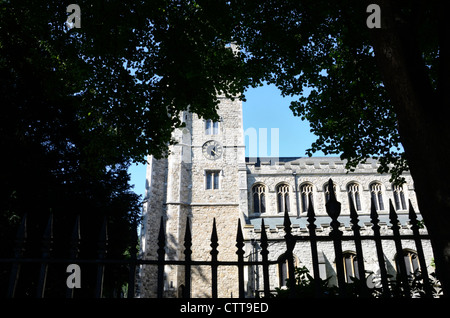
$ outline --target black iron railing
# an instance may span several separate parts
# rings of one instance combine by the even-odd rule
[[[212,223],[210,260],[191,260],[192,246],[191,226],[189,218],[186,223],[184,239],[184,260],[166,260],[166,235],[162,218],[158,238],[157,259],[137,259],[137,232],[133,230],[130,257],[121,259],[109,259],[107,253],[109,241],[108,242],[107,218],[103,220],[97,244],[97,255],[94,259],[79,258],[80,239],[80,217],[76,218],[73,229],[68,258],[52,258],[52,247],[54,243],[53,230],[53,217],[50,216],[43,236],[41,257],[30,258],[24,257],[25,245],[27,239],[27,217],[25,214],[18,229],[14,249],[14,258],[0,258],[0,264],[10,264],[10,271],[6,297],[11,298],[15,297],[16,287],[21,277],[22,265],[31,263],[40,265],[36,286],[36,298],[45,297],[46,283],[50,264],[92,264],[97,267],[94,298],[103,298],[103,291],[105,267],[116,264],[127,266],[129,271],[127,297],[135,297],[136,267],[143,265],[157,266],[156,296],[161,299],[164,295],[164,279],[165,265],[184,266],[184,286],[182,297],[191,298],[191,267],[200,265],[209,266],[211,270],[211,298],[218,298],[218,267],[227,266],[237,267],[237,281],[240,299],[246,297],[244,271],[247,266],[261,266],[263,282],[262,297],[271,297],[273,292],[270,288],[269,267],[280,263],[269,259],[268,239],[263,218],[259,241],[261,261],[245,260],[244,253],[245,242],[240,220],[237,227],[236,246],[237,261],[218,261],[218,239],[215,219]],[[394,241],[397,255],[403,256],[402,240],[414,240],[423,282],[425,297],[433,297],[422,244],[422,240],[429,239],[428,235],[420,234],[418,221],[413,207],[409,201],[409,215],[412,234],[402,236],[396,212],[390,201],[391,235],[381,235],[378,214],[373,203],[370,215],[373,234],[361,236],[358,215],[352,202],[350,202],[350,216],[352,235],[343,235],[338,219],[341,211],[341,207],[335,196],[330,179],[330,198],[326,205],[327,214],[331,217],[331,231],[328,236],[316,235],[315,215],[313,205],[309,204],[307,215],[309,235],[296,236],[292,234],[290,217],[286,211],[284,218],[284,237],[286,249],[285,254],[288,264],[287,268],[290,278],[295,277],[295,270],[293,253],[297,241],[310,241],[315,297],[321,297],[323,293],[320,281],[318,248],[317,243],[323,241],[333,242],[336,260],[343,260],[342,241],[355,241],[357,265],[359,273],[365,273],[362,241],[367,240],[374,241],[380,270],[382,297],[392,297],[384,256],[382,241],[387,240]],[[336,269],[339,297],[347,297],[348,293],[343,262],[336,261]],[[403,261],[398,261],[400,277],[398,283],[403,288],[405,297],[411,296],[409,278]],[[359,284],[358,297],[369,297],[370,291],[367,284]],[[288,281],[289,297],[296,297],[295,278]],[[68,299],[74,297],[74,289],[68,287],[65,295]]]

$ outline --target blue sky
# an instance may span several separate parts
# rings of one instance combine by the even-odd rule
[[[310,127],[308,122],[294,116],[289,108],[290,102],[295,98],[283,98],[276,87],[272,85],[266,85],[254,89],[250,89],[245,93],[247,101],[243,103],[243,117],[244,131],[253,128],[258,132],[262,129],[267,128],[267,138],[269,145],[266,153],[271,156],[271,128],[278,128],[279,136],[279,157],[297,157],[306,156],[305,152],[317,138],[310,132]],[[146,170],[145,165],[138,165],[132,164],[129,169],[131,176],[131,184],[135,184],[134,191],[143,195],[145,191],[145,176]],[[248,157],[249,138],[246,138],[246,154]],[[318,152],[314,156],[323,156],[323,154]]]

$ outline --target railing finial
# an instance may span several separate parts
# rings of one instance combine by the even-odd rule
[[[341,210],[341,203],[337,201],[336,196],[334,191],[333,182],[331,178],[330,178],[328,182],[328,190],[330,194],[329,200],[326,204],[326,210],[327,214],[331,217],[333,221],[337,221],[338,216],[339,217]]]

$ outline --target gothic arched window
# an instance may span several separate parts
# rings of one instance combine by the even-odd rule
[[[313,204],[313,185],[311,184],[303,184],[300,188],[301,195],[302,211],[303,212],[307,212],[308,210],[309,204]]]
[[[403,260],[405,264],[406,271],[406,275],[409,276],[413,275],[417,275],[419,270],[420,270],[417,253],[413,251],[408,249],[404,249],[403,251]],[[399,266],[399,262],[402,261],[402,258],[397,255],[396,255],[395,259],[397,270],[399,273],[401,267]]]
[[[376,210],[378,211],[385,210],[384,206],[382,190],[382,186],[380,183],[376,182],[370,185],[371,197],[372,201],[374,202]]]
[[[359,275],[358,264],[357,260],[356,253],[352,252],[344,252],[343,255],[343,260],[345,276],[345,279],[347,283],[351,283],[353,281],[352,278],[356,278],[359,279]]]
[[[266,187],[262,184],[258,184],[254,186],[253,186],[252,190],[253,200],[253,204],[254,212],[257,213],[262,213],[266,212],[265,193],[265,191]]]
[[[289,189],[289,185],[285,184],[280,184],[282,185],[277,186],[276,190],[277,196],[277,200],[278,212],[289,212],[290,210]]]
[[[282,254],[278,259],[278,270],[279,286],[281,287],[286,286],[286,281],[289,277],[288,263],[288,259],[286,254]],[[299,262],[299,261],[295,255],[293,256],[294,266],[297,267]]]
[[[403,186],[399,185],[393,185],[394,200],[395,202],[396,210],[406,210],[407,208],[405,197],[403,189]]]
[[[347,189],[349,200],[349,202],[353,201],[356,211],[361,211],[361,206],[360,193],[359,186],[358,184],[353,182],[354,183],[350,183],[347,187]]]
[[[217,135],[219,132],[219,123],[217,122],[215,122],[209,119],[205,121],[205,134],[208,135]]]

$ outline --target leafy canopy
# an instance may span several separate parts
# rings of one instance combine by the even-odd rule
[[[381,161],[380,172],[392,171],[394,178],[407,168],[405,153],[401,147],[396,115],[377,68],[369,31],[366,25],[366,4],[359,1],[228,1],[191,1],[169,0],[121,2],[79,1],[82,20],[80,29],[67,30],[65,6],[58,1],[34,1],[22,5],[3,3],[1,13],[2,23],[9,30],[0,43],[5,51],[10,43],[22,43],[38,61],[43,54],[48,57],[45,62],[61,80],[53,89],[77,105],[75,110],[82,134],[88,138],[83,150],[102,161],[101,166],[114,162],[118,156],[142,162],[145,154],[152,154],[159,158],[166,155],[173,129],[182,126],[179,116],[182,111],[189,110],[205,118],[217,119],[218,95],[245,98],[242,94],[246,88],[266,82],[276,84],[283,95],[300,96],[291,106],[293,113],[309,122],[318,139],[307,152],[310,156],[320,149],[326,154],[339,154],[348,161],[348,169],[369,157],[378,157]],[[413,23],[412,34],[417,35],[425,64],[428,68],[431,82],[435,84],[438,51],[433,5],[423,9],[419,17],[412,4],[402,3],[401,18]],[[234,54],[230,48],[229,43],[236,43],[241,50]],[[309,95],[302,95],[307,87],[313,89]]]

